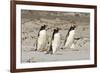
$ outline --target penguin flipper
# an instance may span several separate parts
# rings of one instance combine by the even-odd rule
[[[82,38],[74,38],[74,40],[80,40]]]

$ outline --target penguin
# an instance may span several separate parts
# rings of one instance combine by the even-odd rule
[[[62,49],[69,48],[74,48],[74,43],[73,45],[74,40],[75,30],[76,26],[75,25],[71,25],[70,29],[69,29],[67,34],[65,38],[64,44],[64,48]]]
[[[47,37],[47,33],[46,29],[47,25],[43,25],[43,27],[42,25],[38,34],[38,37],[36,46],[37,48],[36,47],[35,51],[45,51],[46,49]]]
[[[53,30],[53,32],[50,45],[49,51],[46,53],[49,54],[47,53],[54,54],[60,46],[61,38],[59,31],[59,28],[57,28]]]

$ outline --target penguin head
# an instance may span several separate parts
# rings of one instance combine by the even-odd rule
[[[46,25],[42,26],[44,27],[44,29],[48,26]]]
[[[70,30],[75,30],[76,26],[77,25],[71,25]]]
[[[54,31],[56,33],[58,33],[59,32],[59,28],[55,28]]]
[[[56,31],[59,32],[59,28],[56,28]]]
[[[44,26],[41,26],[40,30],[42,30],[46,29],[47,25],[42,25]]]

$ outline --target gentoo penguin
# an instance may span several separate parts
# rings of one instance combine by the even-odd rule
[[[54,54],[60,46],[60,44],[61,38],[60,40],[61,37],[59,32],[59,28],[57,28],[53,30],[53,34],[52,35],[50,47],[48,52],[46,53],[49,53]]]
[[[74,48],[74,44],[73,43],[74,39],[75,31],[76,26],[75,25],[71,25],[70,29],[68,30],[68,34],[66,36],[64,43],[64,48]]]
[[[46,49],[47,37],[47,33],[46,29],[47,25],[43,25],[43,27],[42,25],[38,34],[38,38],[36,47],[37,47],[35,51],[37,50],[38,51],[44,51]]]

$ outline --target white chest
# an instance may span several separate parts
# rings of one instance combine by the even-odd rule
[[[54,36],[54,40],[52,42],[52,46],[53,52],[54,54],[59,47],[60,45],[60,33],[56,33]]]
[[[69,35],[67,40],[72,40],[73,39],[75,34],[75,30],[73,30],[69,32]]]
[[[46,30],[41,30],[39,34],[40,39],[41,38],[45,38],[46,36]]]
[[[74,40],[75,30],[71,30],[73,31],[70,31],[68,36],[67,39],[65,46],[66,47],[71,46],[71,44],[72,44]]]

